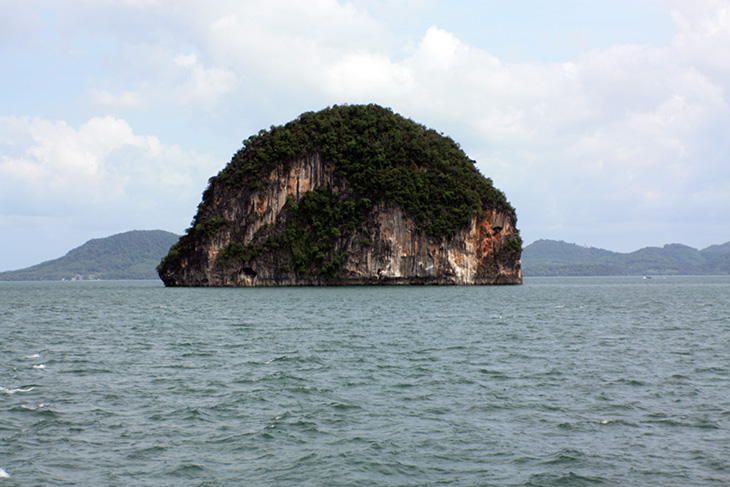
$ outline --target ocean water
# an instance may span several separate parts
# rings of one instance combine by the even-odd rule
[[[207,289],[167,289],[157,282],[0,283],[0,486],[430,486],[730,486],[730,277],[677,277],[669,278],[527,278],[523,287],[390,287]]]

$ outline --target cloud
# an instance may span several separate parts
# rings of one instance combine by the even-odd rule
[[[327,69],[326,74],[322,82],[329,96],[349,100],[353,103],[360,102],[366,103],[373,99],[386,97],[393,99],[406,94],[412,87],[413,80],[411,71],[407,68],[391,62],[387,56],[370,53],[355,53],[345,56]]]
[[[137,81],[126,84],[133,89],[123,89],[115,91],[104,88],[92,88],[89,93],[93,105],[102,109],[145,110],[179,110],[206,111],[219,104],[225,96],[235,91],[238,85],[238,78],[230,69],[223,67],[207,66],[199,61],[194,51],[188,54],[152,50],[141,57],[148,57],[141,63],[150,67],[148,72],[136,74]]]
[[[155,136],[136,135],[126,121],[112,117],[94,117],[76,128],[63,121],[21,117],[0,117],[0,132],[13,135],[0,140],[2,155],[0,159],[0,204],[5,215],[59,217],[82,214],[90,214],[101,220],[113,216],[129,223],[136,222],[140,225],[147,221],[164,225],[165,219],[178,213],[175,205],[184,203],[192,207],[200,197],[201,186],[220,164],[208,157],[183,151],[180,147],[165,145]],[[184,224],[177,215],[176,225]]]
[[[446,31],[439,29],[435,26],[431,26],[426,33],[417,51],[416,56],[418,63],[427,68],[444,70],[452,67],[459,51],[467,53],[469,48],[461,43],[454,35]]]
[[[726,82],[730,74],[730,65],[727,54],[730,50],[730,4],[724,0],[699,0],[695,2],[684,2],[680,0],[673,0],[669,3],[673,6],[671,13],[678,30],[673,43],[676,52],[687,63],[695,65],[708,72],[724,77]]]
[[[187,55],[179,54],[173,57],[172,64],[179,66],[178,82],[171,85],[175,86],[173,98],[177,105],[196,105],[202,107],[208,107],[215,106],[223,96],[233,91],[238,83],[237,77],[230,69],[222,67],[207,67],[199,62],[194,52]],[[159,85],[160,95],[164,93],[164,87]]]
[[[209,177],[222,168],[222,163],[215,158],[161,142],[156,136],[135,134],[131,126],[125,120],[113,117],[94,117],[76,127],[64,121],[39,118],[0,116],[0,221],[0,248],[4,249],[0,263],[0,270],[20,268],[57,257],[88,240],[134,229],[163,229],[180,233],[187,227]]]
[[[298,86],[297,93],[303,89],[310,89],[316,93],[321,74],[345,58],[357,53],[373,53],[373,46],[384,50],[385,44],[377,38],[387,39],[389,35],[368,15],[349,4],[342,4],[334,0],[319,0],[310,2],[296,1],[268,0],[241,3],[228,14],[213,20],[205,28],[205,56],[215,64],[229,66],[248,86],[265,83],[276,88]]]

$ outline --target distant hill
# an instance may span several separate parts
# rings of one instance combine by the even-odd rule
[[[620,253],[553,240],[539,240],[524,248],[522,254],[522,264],[523,274],[527,276],[599,276],[622,275],[699,275],[730,274],[730,242],[720,245],[714,245],[701,251],[681,244],[668,244],[663,247],[647,247],[631,253]]]
[[[70,280],[91,279],[115,280],[120,279],[157,279],[156,267],[172,246],[180,238],[176,234],[160,230],[132,231],[98,239],[93,239],[70,251],[63,257],[23,269],[0,273],[0,280],[7,281]]]
[[[730,254],[730,242],[719,245],[713,245],[701,251],[704,254],[726,254],[724,255]]]

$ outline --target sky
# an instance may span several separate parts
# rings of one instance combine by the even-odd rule
[[[52,0],[0,0],[0,271],[22,268],[59,257],[87,241],[131,230],[160,229],[182,234],[189,225],[209,179],[221,170],[251,134],[335,104],[375,103],[454,138],[516,208],[523,241],[552,239],[623,252],[676,242],[701,249],[730,239],[730,0],[277,0]]]

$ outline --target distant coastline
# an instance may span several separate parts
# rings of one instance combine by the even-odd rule
[[[178,240],[179,236],[173,233],[160,230],[135,230],[98,239],[93,239],[70,251],[63,257],[38,264],[27,268],[0,273],[0,281],[69,281],[92,280],[131,280],[158,279],[155,268],[172,245]]]
[[[719,245],[713,245],[701,250],[680,244],[668,244],[661,247],[648,247],[629,253],[622,253],[553,240],[539,240],[523,248],[522,256],[522,268],[524,276],[627,276],[631,275],[644,276],[677,275],[730,275],[730,242]]]

